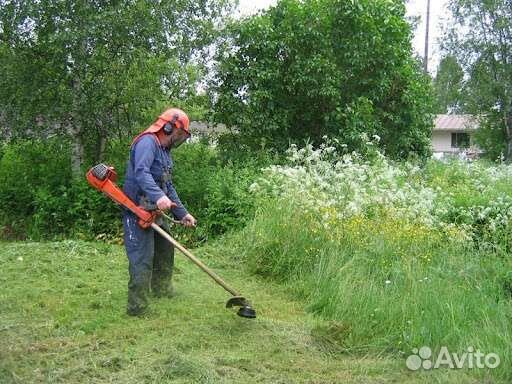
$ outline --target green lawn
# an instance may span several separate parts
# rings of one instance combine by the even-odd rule
[[[241,265],[231,266],[221,257],[206,249],[197,250],[197,254],[231,283],[251,299],[258,313],[257,320],[242,319],[223,307],[228,295],[181,255],[176,255],[178,272],[174,277],[178,296],[172,299],[152,300],[152,313],[144,319],[128,317],[125,313],[127,274],[127,262],[122,246],[78,241],[44,243],[0,243],[0,370],[0,383],[403,383],[466,383],[477,382],[462,371],[441,369],[421,372],[407,371],[404,357],[351,355],[340,352],[335,342],[336,325],[304,313],[302,304],[293,300],[283,287],[247,274]]]

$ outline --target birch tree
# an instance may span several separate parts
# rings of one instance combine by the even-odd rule
[[[100,161],[108,138],[130,134],[152,119],[164,102],[176,102],[194,94],[202,55],[216,36],[216,31],[231,6],[229,0],[175,1],[158,1],[152,2],[132,0],[100,1],[41,0],[37,2],[0,0],[0,110],[4,133],[14,137],[32,137],[49,132],[69,138],[73,149],[72,165],[75,174],[79,174],[85,156]]]

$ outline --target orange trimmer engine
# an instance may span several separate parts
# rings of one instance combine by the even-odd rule
[[[129,210],[139,218],[138,224],[143,228],[147,228],[151,226],[158,214],[158,211],[148,211],[137,205],[131,200],[126,195],[115,183],[117,180],[117,175],[113,167],[101,163],[91,168],[86,175],[87,180],[91,186],[102,192],[115,202]]]

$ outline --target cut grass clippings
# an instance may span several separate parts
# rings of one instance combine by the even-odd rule
[[[242,319],[223,307],[228,295],[188,261],[177,255],[178,273],[174,276],[178,295],[175,299],[152,299],[152,312],[145,318],[131,318],[125,314],[127,278],[127,263],[123,247],[101,243],[65,241],[45,243],[0,243],[0,285],[0,383],[335,383],[430,383],[434,382],[473,383],[478,382],[461,370],[409,371],[405,366],[405,358],[393,355],[348,353],[338,349],[336,339],[343,330],[341,323],[325,321],[304,312],[303,303],[293,300],[283,287],[247,274],[240,265],[231,265],[220,255],[198,250],[197,254],[252,300],[258,313],[256,320]]]

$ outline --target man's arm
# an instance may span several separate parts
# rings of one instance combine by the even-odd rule
[[[175,218],[179,220],[185,227],[196,227],[197,221],[186,209],[180,200],[174,187],[170,181],[167,184],[169,198],[178,206],[171,208],[171,211]]]
[[[188,212],[181,201],[172,183],[170,181],[166,183],[167,189],[167,194],[171,201],[175,203],[177,206],[171,209],[171,211],[174,216],[177,220],[182,220],[188,213]]]

